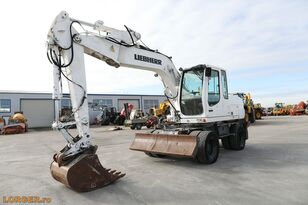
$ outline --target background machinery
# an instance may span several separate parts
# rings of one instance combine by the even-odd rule
[[[119,125],[124,125],[125,121],[125,120],[129,119],[130,114],[133,108],[133,105],[129,103],[125,103],[124,106],[121,111],[117,116],[114,122],[114,124]]]
[[[276,116],[283,115],[287,115],[287,111],[285,107],[284,103],[278,102],[280,103],[275,103],[275,106],[273,110],[273,115]]]
[[[226,71],[220,68],[203,64],[184,69],[176,69],[170,57],[140,43],[141,35],[125,26],[126,30],[120,30],[105,26],[101,20],[93,24],[70,18],[66,12],[61,12],[54,21],[48,33],[48,58],[53,65],[54,83],[53,100],[58,111],[62,92],[61,82],[63,77],[67,79],[75,121],[63,123],[59,121],[59,116],[55,117],[53,128],[59,130],[67,141],[67,145],[59,152],[55,154],[50,168],[52,176],[58,181],[77,191],[90,191],[107,185],[124,176],[125,174],[104,168],[100,163],[96,154],[97,146],[93,145],[89,128],[89,120],[84,58],[84,53],[106,62],[110,66],[117,67],[126,67],[150,71],[154,72],[162,81],[165,88],[164,92],[170,103],[170,111],[169,124],[160,129],[154,130],[150,133],[137,133],[130,149],[144,152],[148,155],[154,157],[166,155],[172,155],[192,158],[201,163],[210,164],[217,160],[219,153],[219,140],[220,138],[225,149],[240,150],[244,149],[248,133],[244,119],[245,113],[242,100],[236,95],[229,95]],[[77,127],[78,135],[73,137],[66,128],[75,123]],[[81,27],[80,32],[76,30]]]
[[[161,117],[165,117],[170,114],[170,102],[167,100],[164,101],[159,104],[159,107],[150,108],[153,110],[151,111],[150,111],[151,113],[152,111],[153,115],[159,118]]]
[[[0,132],[3,134],[16,134],[23,133],[28,131],[28,126],[26,117],[24,116],[22,112],[15,112],[8,120],[7,124],[5,126],[5,121],[2,119],[0,123],[2,124],[3,122],[3,126],[0,127]]]
[[[303,101],[299,102],[296,106],[295,104],[294,107],[290,109],[290,115],[301,115],[305,114],[305,110],[307,106],[307,104]]]
[[[110,123],[115,124],[116,124],[115,122],[117,118],[119,115],[116,108],[114,107],[110,107],[106,106],[101,109],[102,110],[101,113],[96,116],[95,120],[96,124],[105,125],[109,125]]]
[[[167,120],[167,116],[170,115],[170,103],[168,100],[164,100],[166,101],[161,102],[158,107],[154,107],[149,110],[149,118],[146,123],[146,125],[148,128],[155,127],[159,124],[160,125],[162,125],[163,122]]]
[[[255,115],[255,119],[258,120],[262,118],[263,113],[263,109],[260,103],[255,103],[257,104],[253,104],[254,111]]]
[[[266,115],[268,116],[272,116],[273,114],[273,109],[275,108],[271,107],[268,107],[266,110]]]
[[[253,123],[254,123],[256,119],[255,116],[255,111],[253,101],[251,97],[250,93],[244,94],[246,93],[237,93],[237,95],[241,98],[242,98],[244,104],[245,112],[245,120],[246,124]]]
[[[290,112],[291,110],[294,106],[290,104],[288,104],[284,106],[285,111],[286,115],[290,115]]]
[[[126,121],[125,119],[124,125],[129,127],[133,130],[135,129],[140,130],[142,127],[148,125],[146,124],[148,119],[147,116],[145,116],[144,112],[140,109],[132,109],[132,110],[129,115],[128,114]]]
[[[70,108],[62,108],[60,112],[60,114],[59,121],[64,122],[70,122],[75,120],[73,114],[72,109]]]

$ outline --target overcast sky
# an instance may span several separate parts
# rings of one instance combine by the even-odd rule
[[[257,103],[261,102],[265,106],[272,106],[276,102],[296,103],[302,100],[308,100],[308,0],[298,1],[294,0],[284,1],[273,0],[269,1],[219,1],[191,0],[183,1],[175,0],[135,1],[127,0],[70,1],[60,0],[45,1],[21,0],[1,1],[0,16],[1,30],[0,34],[1,46],[1,71],[0,90],[44,91],[52,92],[52,65],[47,61],[45,43],[48,30],[53,20],[60,11],[64,10],[68,12],[71,17],[93,23],[97,20],[103,20],[105,25],[124,30],[124,24],[140,33],[144,42],[150,47],[172,56],[176,67],[189,67],[202,63],[215,65],[225,68],[228,73],[229,88],[230,92],[250,92]],[[163,87],[159,79],[152,77],[154,73],[125,68],[116,69],[96,59],[86,56],[85,60],[89,93],[163,94]]]

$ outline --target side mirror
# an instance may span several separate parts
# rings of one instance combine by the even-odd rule
[[[211,69],[212,71],[211,67],[206,67],[205,72],[205,76],[207,77],[211,77]]]

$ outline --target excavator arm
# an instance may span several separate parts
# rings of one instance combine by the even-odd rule
[[[89,191],[106,185],[125,175],[119,172],[111,171],[106,169],[101,166],[95,153],[98,146],[92,145],[89,129],[89,119],[85,68],[84,61],[84,53],[106,62],[109,65],[115,67],[127,67],[131,68],[151,71],[162,80],[165,88],[165,93],[176,110],[177,104],[178,88],[180,80],[180,74],[172,62],[171,58],[157,51],[142,45],[139,42],[141,35],[125,26],[126,31],[119,30],[105,26],[101,20],[93,24],[70,18],[64,10],[55,19],[48,33],[48,46],[47,55],[49,60],[53,65],[54,86],[53,97],[55,101],[56,116],[53,124],[53,128],[59,130],[67,141],[67,145],[58,153],[54,157],[54,161],[51,166],[52,177],[77,191]],[[59,111],[61,107],[62,85],[62,78],[66,78],[68,84],[75,122],[63,123],[59,121]],[[81,170],[91,178],[79,179],[81,182],[76,184],[77,179],[73,177]],[[69,133],[68,128],[75,123],[79,134],[74,137]],[[81,28],[83,32],[77,32],[77,27]],[[176,118],[175,109],[172,113],[175,120]],[[87,169],[83,167],[89,167],[92,169]]]
[[[84,148],[90,146],[89,122],[86,81],[85,67],[84,62],[84,53],[106,62],[109,65],[117,68],[122,66],[131,68],[151,71],[156,73],[161,79],[165,87],[165,94],[171,99],[173,99],[174,106],[176,106],[176,98],[180,79],[180,75],[169,57],[156,51],[152,50],[137,43],[141,36],[136,32],[126,27],[128,31],[123,31],[104,26],[101,20],[92,24],[70,18],[66,12],[61,12],[56,18],[52,26],[48,35],[48,55],[50,60],[54,65],[54,92],[53,97],[56,101],[60,101],[62,93],[61,80],[63,76],[67,79],[73,110],[80,139],[76,142],[73,141],[66,131],[62,131],[65,138],[72,146],[71,152],[67,152],[68,155],[74,155]],[[67,124],[59,122],[57,115],[53,127],[60,130],[72,124]],[[92,28],[93,31],[86,31],[79,33],[74,29],[74,24],[78,25],[83,28],[86,26]],[[57,110],[59,110],[59,104],[57,103]],[[101,32],[105,32],[104,36]],[[98,33],[92,32],[97,31]]]

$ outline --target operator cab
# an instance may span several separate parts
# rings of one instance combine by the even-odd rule
[[[193,118],[195,119],[199,117],[202,118],[220,114],[217,112],[222,112],[221,107],[222,101],[227,100],[228,98],[228,91],[226,73],[225,71],[219,68],[211,66],[203,65],[198,65],[188,69],[183,70],[181,83],[180,100],[180,107],[182,115],[182,118]]]

